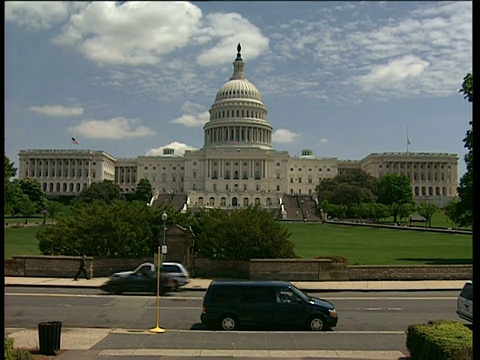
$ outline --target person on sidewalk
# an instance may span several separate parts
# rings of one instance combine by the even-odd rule
[[[86,268],[86,257],[84,253],[80,261],[79,269],[76,274],[74,278],[75,281],[77,281],[79,276],[83,273],[83,275],[85,278],[85,279],[89,280],[88,273],[87,275]]]

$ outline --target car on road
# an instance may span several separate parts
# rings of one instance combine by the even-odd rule
[[[154,266],[153,268],[145,264],[143,264],[132,271],[126,271],[112,274],[112,275],[105,283],[100,286],[100,289],[111,294],[118,294],[135,292],[136,293],[157,293],[157,283],[158,275]],[[168,292],[176,291],[177,287],[174,277],[167,273],[160,273],[160,281],[159,294],[163,295]]]
[[[161,269],[161,273],[166,273],[171,274],[176,284],[177,289],[181,287],[190,282],[190,277],[188,272],[184,266],[180,263],[176,262],[163,262]],[[112,276],[114,277],[123,276],[136,273],[140,273],[144,271],[156,271],[156,266],[152,263],[147,262],[140,264],[137,268],[132,271],[126,271],[114,273]]]
[[[331,302],[320,298],[309,296],[290,283],[285,281],[215,280],[210,283],[203,300],[203,309],[201,315],[201,323],[208,327],[213,327],[223,330],[235,330],[241,327],[262,326],[268,326],[288,328],[301,328],[316,331],[331,329],[337,325],[338,317],[335,307]]]
[[[189,283],[190,281],[190,276],[188,272],[184,266],[180,263],[176,262],[163,262],[161,270],[162,272],[171,274],[173,276],[178,288],[183,286]]]
[[[467,281],[464,285],[457,299],[457,311],[456,309],[457,314],[460,318],[464,319],[473,323],[473,281]]]

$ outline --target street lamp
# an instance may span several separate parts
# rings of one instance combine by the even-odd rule
[[[43,221],[43,225],[47,224],[46,223],[46,218],[47,210],[44,209],[43,212],[44,217]]]
[[[166,221],[168,216],[165,211],[164,211],[161,217],[163,221],[163,251],[161,251],[160,243],[158,246],[157,259],[157,286],[156,309],[156,327],[151,329],[150,328],[150,332],[157,333],[163,333],[167,330],[159,327],[160,311],[159,304],[160,306],[160,289],[161,279],[160,272],[161,266],[164,261],[164,252],[166,252]]]
[[[161,217],[163,221],[163,242],[162,261],[162,265],[164,261],[165,262],[166,244],[166,221],[168,217],[167,213],[164,211]]]

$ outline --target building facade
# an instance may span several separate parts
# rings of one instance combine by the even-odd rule
[[[458,179],[458,158],[457,154],[435,153],[373,153],[360,160],[343,160],[316,156],[311,149],[302,150],[302,155],[291,157],[287,151],[276,151],[272,146],[273,127],[267,120],[268,111],[256,86],[247,80],[239,45],[232,76],[218,91],[210,111],[210,119],[204,126],[204,146],[198,150],[188,150],[182,155],[176,155],[173,149],[165,148],[162,156],[140,156],[130,159],[115,158],[104,151],[82,150],[21,150],[19,154],[19,178],[32,177],[38,180],[48,196],[68,195],[76,196],[93,182],[111,180],[118,184],[124,194],[134,192],[140,179],[148,179],[152,185],[154,195],[165,194],[185,194],[185,207],[231,207],[258,204],[267,208],[279,208],[284,195],[308,195],[316,199],[316,187],[323,179],[331,178],[349,169],[360,169],[378,178],[390,173],[408,176],[412,183],[412,191],[417,201],[429,201],[442,207],[457,195]]]

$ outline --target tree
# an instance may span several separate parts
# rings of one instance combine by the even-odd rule
[[[149,180],[145,178],[141,178],[139,182],[136,189],[135,198],[137,200],[145,203],[149,203],[151,199],[152,195],[152,186]]]
[[[289,234],[287,229],[283,224],[276,222],[271,212],[257,206],[236,210],[209,209],[200,211],[194,215],[197,219],[192,222],[192,229],[196,236],[195,249],[197,256],[201,256],[214,259],[241,259],[245,260],[256,258],[295,258],[294,244],[288,240]]]
[[[35,214],[37,210],[37,204],[31,200],[30,199],[26,194],[22,194],[20,200],[18,204],[18,211],[24,218],[25,216],[25,224],[29,223],[28,222],[28,218]]]
[[[425,218],[429,228],[430,226],[431,228],[431,222],[432,216],[440,209],[434,204],[426,202],[423,202],[418,205],[416,210],[419,214]]]
[[[455,220],[459,226],[469,226],[473,224],[473,143],[473,118],[469,123],[470,129],[468,130],[464,139],[464,147],[468,149],[468,153],[464,157],[466,165],[466,173],[461,177],[458,189],[457,189],[460,200],[456,205],[458,208],[454,213],[457,217]],[[465,77],[460,92],[464,94],[464,98],[468,100],[468,102],[473,103],[473,73],[468,73]]]
[[[454,228],[457,221],[461,216],[461,214],[459,214],[460,209],[461,210],[459,206],[458,207],[459,200],[455,198],[450,201],[444,208],[444,212],[447,217],[453,222],[453,226]]]
[[[14,181],[8,181],[4,183],[4,214],[9,214],[13,216],[17,214],[19,206],[18,205],[21,200],[23,193],[21,189],[17,179],[12,180]]]
[[[378,181],[377,194],[377,201],[385,205],[391,206],[394,222],[397,222],[397,217],[400,211],[400,207],[405,204],[413,204],[414,202],[410,179],[406,175],[386,174]]]
[[[74,255],[87,254],[91,256],[119,257],[123,258],[149,256],[153,254],[157,248],[157,241],[156,236],[160,232],[158,222],[154,216],[155,210],[138,201],[128,202],[118,200],[108,204],[103,201],[94,201],[90,203],[77,202],[72,207],[72,214],[68,217],[60,217],[53,225],[39,229],[36,236],[39,241],[40,251],[45,255],[57,254],[66,255]]]
[[[320,203],[325,200],[332,204],[351,206],[357,205],[361,203],[369,203],[375,200],[376,187],[377,179],[363,171],[358,169],[348,170],[343,174],[339,174],[332,179],[324,179],[317,187],[317,192],[319,196]]]
[[[63,209],[63,205],[60,203],[59,202],[50,200],[51,201],[47,201],[46,205],[46,209],[47,213],[50,218],[55,218],[58,214],[62,212]]]
[[[22,190],[23,194],[27,195],[31,201],[36,204],[36,211],[39,212],[43,211],[47,200],[46,196],[44,192],[41,187],[41,185],[37,179],[33,178],[24,178],[19,181],[19,185]]]
[[[96,200],[104,202],[108,204],[112,203],[116,200],[121,199],[121,190],[119,186],[110,180],[104,180],[101,182],[96,182],[91,184],[89,188],[81,191],[78,197],[79,202],[87,203],[91,203]]]
[[[6,183],[10,181],[10,179],[16,175],[17,168],[14,167],[14,163],[10,161],[10,160],[5,154],[4,159],[4,183]]]

